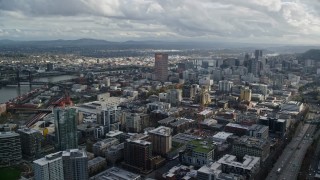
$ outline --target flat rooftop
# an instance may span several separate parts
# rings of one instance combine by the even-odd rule
[[[268,140],[252,137],[246,136],[242,136],[242,137],[238,139],[233,143],[238,144],[240,144],[248,146],[257,148],[262,149],[263,149],[268,142],[266,141]]]
[[[108,131],[110,132],[106,134],[106,136],[110,137],[114,137],[124,133],[121,131],[115,130],[117,131]]]
[[[19,136],[19,134],[12,131],[8,131],[10,132],[0,132],[0,138],[8,138],[12,137]]]
[[[204,153],[208,153],[214,149],[213,145],[210,143],[206,141],[202,140],[192,140],[194,141],[190,141],[189,144],[191,144],[191,145],[195,147],[192,150],[196,152]]]
[[[160,135],[163,136],[170,136],[171,134],[171,128],[163,126],[159,126],[159,127],[150,131],[149,132],[149,133],[154,134]]]
[[[59,152],[53,153],[45,156],[45,157],[38,159],[32,162],[39,165],[42,166],[55,161],[61,159],[62,159],[62,153],[64,152],[60,151]]]
[[[106,170],[93,177],[90,178],[90,180],[140,180],[141,178],[141,176],[137,174],[132,173],[123,169],[115,167],[113,167],[111,168]]]
[[[227,154],[218,160],[218,163],[222,164],[226,164],[230,166],[237,167],[245,169],[250,170],[256,166],[256,164],[259,164],[260,166],[260,157],[251,156],[245,155],[242,162],[238,162],[236,158],[236,156],[228,154]]]
[[[172,141],[180,143],[184,143],[185,144],[193,140],[200,139],[201,139],[201,137],[188,134],[182,133],[180,133],[172,137]]]
[[[233,133],[223,132],[219,132],[212,137],[215,139],[222,139],[226,140],[229,136],[233,135]]]
[[[229,123],[225,126],[237,128],[246,129],[247,129],[248,131],[249,127],[238,124],[233,123]]]
[[[99,156],[95,158],[88,161],[88,167],[98,164],[104,162],[106,162],[106,159],[102,157]]]

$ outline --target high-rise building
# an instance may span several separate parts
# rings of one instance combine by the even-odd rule
[[[58,152],[46,156],[43,158],[33,161],[34,175],[35,180],[53,180],[64,179],[63,166],[62,156],[62,152]]]
[[[44,157],[37,160],[33,161],[35,180],[58,180],[62,179],[67,180],[88,180],[88,158],[86,153],[84,150],[74,149],[70,149],[66,151],[61,151],[54,153],[48,155]]]
[[[60,150],[73,149],[78,147],[77,128],[76,114],[76,110],[71,108],[56,108],[58,109],[54,109],[54,113],[55,131],[56,144],[56,148]]]
[[[54,64],[52,63],[47,63],[47,67],[46,71],[53,71],[54,69]]]
[[[251,87],[252,93],[259,94],[261,94],[265,96],[268,94],[268,86],[264,84],[260,84],[254,83],[250,85]]]
[[[255,50],[255,59],[257,60],[263,56],[262,50]]]
[[[154,72],[157,80],[164,82],[167,80],[168,76],[168,54],[160,53],[156,53],[155,56],[155,61]]]
[[[29,159],[33,159],[39,157],[41,154],[41,145],[42,137],[43,137],[40,131],[34,129],[24,128],[25,129],[20,129],[17,131],[20,135],[21,145],[22,153],[23,157]]]
[[[141,124],[142,124],[140,115],[136,113],[126,113],[125,120],[126,124],[126,128],[127,132],[137,133],[141,132],[142,128]]]
[[[180,105],[180,104],[182,100],[182,90],[180,89],[171,89],[167,91],[167,99],[166,97],[167,102],[174,106],[176,106]]]
[[[256,59],[250,58],[252,59],[249,59],[248,63],[247,67],[248,65],[248,72],[254,74],[252,75],[257,76],[259,73],[259,61]]]
[[[172,147],[172,142],[171,129],[167,127],[163,126],[161,126],[148,132],[148,135],[149,133],[153,148],[153,152],[156,154],[164,155],[170,151]]]
[[[102,122],[105,127],[105,131],[108,133],[110,131],[112,131],[119,130],[119,126],[120,122],[119,121],[121,109],[116,106],[109,106],[104,109],[103,108],[102,115]]]
[[[21,147],[20,138],[19,134],[18,134],[14,132],[0,132],[0,165],[3,166],[7,166],[14,165],[20,162],[22,157],[21,152]]]
[[[233,84],[233,82],[225,80],[221,81],[219,81],[219,91],[222,92],[231,92]]]
[[[124,159],[123,166],[128,169],[136,172],[143,173],[147,173],[151,171],[151,164],[150,166],[152,155],[152,143],[144,140],[133,137],[131,138],[126,140],[124,144]]]
[[[192,84],[190,90],[189,98],[190,97],[191,98],[195,98],[197,95],[197,93],[198,95],[201,90],[200,86],[197,84]]]
[[[84,150],[74,149],[69,149],[71,150],[63,151],[62,156],[63,166],[64,180],[87,180],[88,178],[88,158],[86,153]]]
[[[241,88],[240,95],[240,100],[243,101],[251,101],[252,92],[251,91],[248,87],[243,87],[245,88]]]

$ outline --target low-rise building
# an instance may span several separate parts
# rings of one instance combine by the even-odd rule
[[[173,167],[167,172],[163,174],[162,173],[162,178],[167,179],[165,180],[177,179],[188,180],[192,179],[196,179],[197,173],[197,172],[192,166],[178,165],[180,166],[175,166]]]
[[[225,126],[224,131],[227,132],[232,133],[239,136],[242,136],[247,134],[249,127],[242,125],[233,123],[229,123]]]
[[[197,136],[189,134],[183,133],[179,133],[172,137],[172,141],[176,143],[186,144],[191,141],[199,139],[201,139],[201,137],[199,136]]]
[[[141,180],[141,176],[137,174],[132,173],[123,169],[115,167],[110,168],[90,178],[90,180],[106,180],[106,178],[109,179],[129,180]]]
[[[105,158],[99,156],[95,158],[88,161],[88,169],[89,175],[94,174],[95,174],[100,171],[106,167],[107,163],[105,159]]]
[[[93,145],[92,149],[94,154],[96,155],[94,156],[100,156],[105,157],[105,155],[106,149],[114,145],[119,144],[119,140],[115,138],[107,138],[109,139],[105,139],[101,141],[99,141],[94,144]]]
[[[107,139],[108,138],[115,138],[119,140],[120,140],[121,133],[122,134],[124,133],[121,131],[115,130],[117,131],[110,131],[105,135]]]
[[[158,125],[159,124],[163,126],[171,127],[173,130],[173,134],[175,134],[183,132],[191,127],[193,127],[195,125],[196,121],[192,120],[193,119],[181,118],[169,117],[162,120],[158,121]]]
[[[111,146],[111,147],[107,149],[106,154],[106,158],[108,162],[115,163],[122,160],[123,159],[124,147],[124,143],[122,143],[120,144]]]
[[[256,138],[254,137],[243,136],[240,138],[235,140],[233,147],[232,154],[238,157],[238,158],[242,158],[246,155],[260,157],[261,159],[261,161],[265,161],[268,156],[269,156],[270,150],[270,144],[267,139]]]
[[[221,132],[219,132],[213,136],[212,139],[214,142],[218,143],[222,143],[226,142],[228,137],[233,135],[233,133]]]
[[[284,136],[286,132],[289,125],[288,121],[285,119],[280,119],[268,117],[261,116],[263,117],[260,117],[258,123],[262,125],[268,126],[269,127],[269,131],[270,133],[279,135],[280,137]]]
[[[211,162],[206,165],[202,166],[197,172],[197,180],[241,180],[245,179],[245,177],[241,175],[233,173],[226,173],[222,172],[222,165],[218,162]]]
[[[243,161],[241,162],[237,161],[237,160],[236,156],[235,156],[227,154],[220,159],[218,161],[221,165],[222,172],[227,173],[233,173],[241,175],[243,175],[247,178],[245,179],[252,179],[249,177],[251,177],[257,173],[260,169],[260,158],[258,157],[246,155],[243,157]]]
[[[302,102],[294,101],[289,101],[287,102],[283,104],[282,103],[280,107],[282,111],[295,112],[299,113],[300,112],[303,110],[304,106]]]
[[[213,160],[214,156],[214,146],[210,143],[206,141],[200,140],[193,140],[188,143],[185,151],[180,153],[180,157],[179,157],[181,162],[188,165],[192,165],[198,167],[200,167],[208,163],[208,162]]]
[[[267,126],[257,124],[253,124],[253,125],[249,127],[248,134],[250,136],[260,138],[267,139],[269,135],[269,127]]]

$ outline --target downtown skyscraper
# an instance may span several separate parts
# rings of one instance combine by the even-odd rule
[[[154,71],[156,80],[163,82],[167,81],[168,77],[168,54],[160,53],[156,53],[155,56],[155,62]]]
[[[56,147],[58,150],[62,150],[73,149],[78,147],[77,129],[76,114],[76,110],[71,108],[56,108],[58,109],[54,109],[54,117],[55,131]]]

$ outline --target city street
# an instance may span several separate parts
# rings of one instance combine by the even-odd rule
[[[292,140],[287,146],[278,160],[275,164],[273,168],[266,179],[268,180],[281,179],[296,179],[297,175],[298,175],[301,164],[302,161],[307,150],[309,146],[312,142],[312,138],[310,137],[314,132],[316,128],[316,126],[315,125],[305,124],[300,132],[297,134],[295,136]]]

